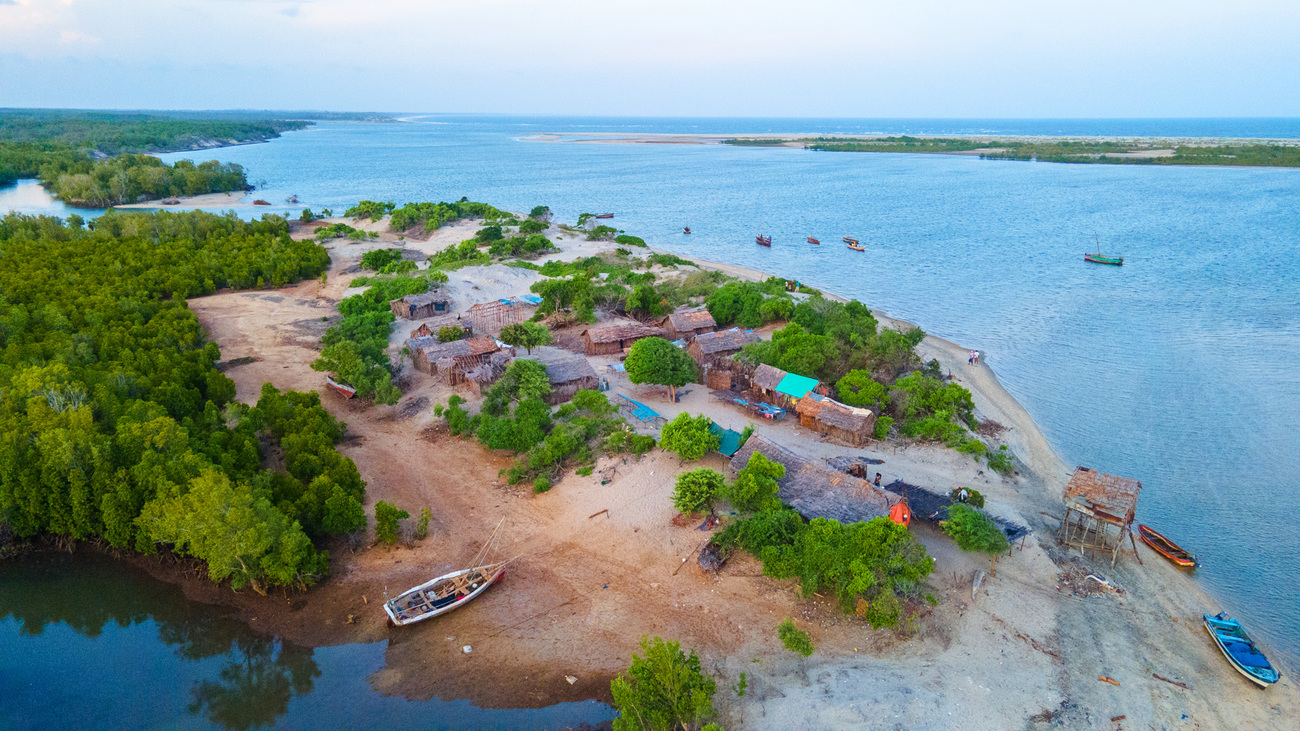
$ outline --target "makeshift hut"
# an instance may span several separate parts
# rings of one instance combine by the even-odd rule
[[[1057,535],[1058,540],[1063,546],[1079,548],[1081,554],[1087,552],[1110,553],[1112,569],[1122,547],[1123,538],[1127,535],[1137,551],[1131,527],[1135,517],[1135,507],[1142,484],[1137,480],[1102,473],[1079,466],[1066,486],[1063,495],[1066,511]]]
[[[431,375],[441,375],[454,385],[460,381],[466,372],[489,361],[491,354],[501,350],[496,341],[489,337],[476,337],[443,343],[434,343],[418,349],[412,348],[412,357],[416,368]]]
[[[786,467],[786,473],[778,482],[778,497],[808,519],[830,518],[846,524],[888,516],[893,505],[902,501],[899,496],[875,487],[869,482],[829,468],[794,453],[755,434],[731,457],[730,466],[734,473],[744,468],[755,451]]]
[[[541,299],[534,296],[525,296],[511,299],[501,299],[473,305],[465,313],[464,319],[471,323],[477,332],[496,335],[507,325],[523,322],[533,316]]]
[[[409,320],[415,320],[424,319],[449,312],[451,303],[450,295],[439,288],[430,292],[408,295],[389,302],[391,310],[396,317]]]
[[[804,397],[798,400],[796,407],[801,426],[854,446],[862,446],[872,439],[877,416],[870,409],[847,406],[816,393],[808,392]]]
[[[787,372],[769,365],[762,364],[757,367],[751,380],[751,386],[755,392],[756,397],[787,408],[792,408],[802,399],[811,393],[826,395],[827,389],[815,379]]]
[[[724,359],[730,358],[739,352],[746,345],[760,340],[759,335],[751,330],[741,330],[737,327],[726,330],[706,333],[695,336],[688,341],[685,349],[700,366],[708,366]]]
[[[621,353],[638,340],[647,337],[663,337],[666,333],[662,329],[637,323],[628,323],[588,329],[582,332],[585,355],[609,355]]]
[[[599,386],[599,380],[594,369],[586,358],[580,355],[570,355],[544,360],[539,357],[525,357],[542,363],[546,367],[548,380],[553,390],[545,399],[549,404],[553,405],[569,401],[577,391],[582,389],[597,390]]]
[[[476,397],[481,397],[484,390],[501,378],[508,366],[509,362],[513,359],[507,351],[499,351],[491,354],[488,361],[465,371],[458,384],[464,387]]]
[[[667,339],[674,340],[691,337],[716,330],[717,325],[711,314],[705,309],[671,313],[657,324],[668,332]]]
[[[446,315],[422,323],[411,331],[410,338],[414,339],[424,337],[431,337],[436,338],[440,329],[444,327],[460,327],[464,332],[466,337],[472,337],[474,333],[474,327],[472,323],[454,315]]]

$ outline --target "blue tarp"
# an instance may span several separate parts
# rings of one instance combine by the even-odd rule
[[[629,398],[622,397],[634,406],[633,416],[642,421],[648,421],[657,418],[661,418],[659,414],[645,405]]]
[[[733,430],[722,428],[715,423],[711,423],[710,432],[720,436],[720,442],[718,451],[725,456],[730,457],[739,451],[741,434]]]
[[[778,385],[775,391],[798,399],[802,398],[819,385],[818,380],[791,373],[787,373]]]

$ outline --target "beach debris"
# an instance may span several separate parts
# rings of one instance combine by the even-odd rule
[[[981,585],[984,577],[984,572],[981,570],[977,570],[973,580],[972,591],[972,599],[975,599],[977,591]]]
[[[702,569],[713,572],[719,571],[725,563],[727,558],[723,550],[718,546],[710,542],[700,552],[697,562]]]
[[[1114,716],[1109,719],[1113,722],[1118,722],[1126,719],[1126,715],[1118,715]]]
[[[604,509],[593,514],[588,516],[588,519],[592,519],[600,515],[605,514],[608,518],[609,511],[608,509]]]
[[[466,645],[462,647],[462,652],[465,654],[471,654],[472,652],[472,646],[470,645]]]
[[[1164,677],[1158,674],[1152,673],[1152,677],[1162,681],[1179,687],[1190,691],[1190,687],[1187,684]]]
[[[566,675],[565,680],[571,685],[575,684],[577,680],[576,676]]]
[[[1120,688],[1120,683],[1116,680],[1108,676],[1099,676],[1097,681],[1108,683],[1113,685]]]
[[[1090,579],[1095,581],[1105,589],[1121,595],[1125,593],[1123,589],[1111,583],[1107,580],[1103,579],[1092,574],[1085,576],[1085,580]]]

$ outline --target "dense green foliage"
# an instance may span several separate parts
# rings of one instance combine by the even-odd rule
[[[395,204],[391,202],[379,202],[367,200],[363,200],[345,210],[344,215],[346,217],[355,219],[366,218],[376,222],[385,215],[393,211]]]
[[[626,672],[611,681],[613,704],[621,715],[613,721],[613,731],[688,731],[697,727],[698,723],[714,713],[712,699],[716,691],[716,681],[703,673],[698,655],[692,650],[688,655],[681,650],[678,642],[654,638],[642,637],[640,644],[643,657],[633,653],[631,665]]]
[[[450,271],[467,266],[478,266],[490,263],[489,253],[479,250],[475,241],[471,239],[462,242],[458,245],[448,247],[428,257],[427,261],[430,268]]]
[[[594,309],[595,305],[590,278],[583,274],[577,274],[568,278],[558,278],[544,279],[532,284],[529,290],[543,298],[537,310],[538,317],[549,314],[570,312],[577,321],[595,323]]]
[[[419,203],[408,203],[400,208],[392,209],[389,226],[394,231],[407,231],[417,226],[422,227],[423,233],[429,233],[446,224],[463,219],[472,218],[483,218],[489,220],[506,218],[510,215],[487,204],[472,202],[465,198],[453,203],[442,202],[436,203],[425,202]]]
[[[697,374],[696,362],[684,351],[663,338],[647,337],[636,341],[631,347],[625,362],[625,368],[630,382],[634,384],[646,383],[667,386],[671,394],[676,388],[695,381]]]
[[[215,192],[243,191],[249,187],[242,167],[236,163],[220,163],[214,160],[196,165],[187,159],[169,165],[152,156],[136,154],[125,154],[116,157],[70,166],[51,179],[44,176],[46,169],[42,167],[42,176],[56,197],[72,205],[96,208],[183,195],[196,195]]]
[[[322,338],[322,354],[312,364],[313,370],[329,372],[338,380],[355,388],[359,397],[373,399],[376,403],[394,404],[400,396],[400,390],[391,382],[392,364],[385,351],[395,317],[388,302],[406,295],[425,292],[431,283],[427,277],[397,276],[391,278],[376,278],[369,281],[369,288],[363,293],[346,298],[339,303],[338,309],[343,318],[341,322],[328,330]]]
[[[282,132],[306,128],[311,122],[270,119],[210,119],[114,112],[7,109],[0,113],[0,141],[23,143],[48,143],[95,150],[108,155],[126,153],[177,151],[204,147],[212,140],[224,142],[247,142],[276,138]]]
[[[385,268],[402,260],[402,250],[399,248],[391,248],[387,249],[379,249],[363,253],[360,264],[363,269],[368,269],[374,271],[383,271]]]
[[[437,338],[440,343],[452,342],[464,339],[466,335],[465,329],[459,326],[451,325],[440,327],[437,332]]]
[[[814,653],[814,646],[808,633],[798,629],[790,617],[778,624],[778,637],[782,642],[786,649],[806,658]]]
[[[267,393],[254,409],[233,406],[234,384],[213,367],[220,356],[183,300],[222,288],[280,285],[322,273],[329,256],[314,243],[290,240],[285,220],[271,215],[254,222],[195,212],[144,214],[109,213],[93,221],[93,230],[60,225],[56,219],[9,215],[0,221],[0,520],[20,536],[53,534],[75,539],[101,537],[112,546],[149,552],[161,543],[205,561],[213,578],[230,578],[234,586],[307,583],[324,569],[325,558],[313,548],[310,538],[354,530],[355,510],[365,491],[353,465],[332,449],[342,430],[310,395]],[[284,452],[287,474],[260,470],[262,436]]]
[[[344,223],[336,223],[316,229],[315,234],[315,238],[319,241],[325,241],[329,239],[346,237],[352,240],[364,240],[368,238],[377,238],[377,233],[361,230]]]
[[[881,413],[883,406],[887,406],[890,402],[887,387],[871,378],[870,374],[864,370],[851,370],[836,383],[836,390],[840,401],[851,406],[872,408],[877,414]]]
[[[752,512],[780,508],[780,502],[777,497],[779,485],[777,481],[785,475],[786,470],[784,466],[765,457],[762,453],[754,451],[745,467],[738,471],[735,481],[724,489],[724,497],[738,510]]]
[[[628,246],[647,247],[646,243],[643,238],[629,235],[623,234],[614,237],[614,241],[619,244]]]
[[[491,255],[501,257],[534,256],[555,250],[553,243],[544,235],[536,233],[525,236],[500,237],[492,242],[488,250]]]
[[[550,344],[553,340],[550,330],[540,323],[527,322],[507,324],[500,332],[498,338],[508,345],[525,348],[530,355],[533,348]]]
[[[995,569],[996,557],[1009,548],[1006,536],[990,518],[978,509],[962,503],[955,503],[949,508],[947,520],[943,521],[942,526],[943,532],[953,539],[962,551],[981,552],[991,555],[991,570]]]
[[[660,443],[662,449],[676,453],[682,462],[698,460],[709,452],[717,449],[720,443],[720,436],[710,431],[712,420],[706,415],[691,416],[686,412],[682,412],[662,428]]]
[[[724,476],[712,469],[701,468],[678,475],[676,480],[673,497],[674,508],[684,515],[711,511],[713,503],[721,494],[725,484]]]
[[[391,545],[396,542],[399,520],[409,518],[409,513],[394,506],[380,499],[375,506],[376,536],[379,542]]]

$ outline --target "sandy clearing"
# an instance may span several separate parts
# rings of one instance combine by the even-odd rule
[[[1076,596],[1058,590],[1058,564],[1070,561],[1049,536],[1055,525],[1038,513],[1057,511],[1066,469],[1021,406],[998,385],[991,368],[965,364],[966,348],[930,337],[921,346],[972,389],[979,413],[1011,428],[1003,436],[1026,467],[1016,480],[983,473],[970,457],[931,447],[850,449],[821,440],[790,422],[755,425],[760,433],[813,456],[861,453],[886,460],[880,472],[939,489],[969,483],[987,494],[992,511],[1022,519],[1036,530],[971,597],[971,578],[986,564],[961,553],[933,527],[918,524],[913,531],[939,562],[928,588],[940,603],[922,614],[907,639],[892,631],[872,631],[821,599],[800,600],[795,582],[766,579],[753,559],[737,557],[715,578],[683,563],[707,536],[690,525],[675,527],[668,497],[679,465],[674,457],[657,452],[638,462],[602,459],[591,477],[568,476],[543,496],[504,485],[496,474],[511,461],[433,429],[430,408],[450,395],[447,388],[404,366],[409,389],[398,407],[367,407],[324,392],[325,406],[349,424],[343,447],[368,482],[368,501],[384,499],[415,512],[423,505],[434,511],[433,535],[409,548],[334,551],[336,575],[298,600],[240,598],[251,624],[311,645],[389,639],[386,668],[370,678],[378,690],[413,698],[469,698],[482,706],[540,705],[608,695],[608,677],[622,669],[642,632],[672,637],[700,651],[706,667],[719,676],[717,705],[727,725],[751,728],[831,727],[978,728],[1113,728],[1106,719],[1124,713],[1136,728],[1280,728],[1300,713],[1300,695],[1290,677],[1261,697],[1226,666],[1197,624],[1200,612],[1217,609],[1193,581],[1142,548],[1143,566],[1127,555],[1116,568],[1084,564],[1128,590],[1125,595]],[[254,401],[264,380],[283,388],[319,389],[323,376],[309,369],[324,316],[332,316],[361,251],[402,240],[387,232],[377,242],[330,242],[334,262],[326,283],[307,282],[285,290],[219,294],[190,302],[227,359],[250,356],[261,360],[230,369],[240,400]],[[469,559],[500,517],[506,517],[505,555],[520,555],[505,581],[465,610],[401,631],[385,628],[377,603],[385,589],[399,590]],[[669,404],[660,392],[612,378],[613,392],[631,394],[667,416],[689,409],[739,429],[748,419],[694,385],[678,405]],[[775,641],[775,625],[790,616],[813,635],[819,652],[805,661],[787,652]],[[476,226],[471,222],[401,246],[430,252],[468,237]],[[459,287],[506,287],[495,267],[458,269]],[[411,418],[401,419],[402,406],[423,396],[430,405]],[[603,245],[574,241],[563,256],[573,259]],[[743,699],[726,690],[745,671],[750,689]],[[703,263],[748,278],[764,278],[763,272]],[[1190,684],[1192,693],[1154,679],[1152,672]],[[1120,688],[1097,682],[1098,674],[1115,677]],[[609,359],[591,359],[604,376]],[[702,464],[725,469],[716,455]]]
[[[184,210],[202,208],[237,208],[254,207],[253,200],[258,197],[252,192],[213,193],[193,196],[179,197],[177,204],[165,204],[160,200],[154,200],[137,203],[117,205],[113,207],[119,209],[145,209]]]

